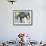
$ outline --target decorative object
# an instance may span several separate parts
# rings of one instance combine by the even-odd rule
[[[16,24],[32,24],[32,10],[13,10],[13,22],[14,26]]]

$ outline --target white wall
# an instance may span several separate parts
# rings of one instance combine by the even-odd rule
[[[14,5],[13,5],[6,0],[0,0],[0,40],[9,40],[13,39],[14,40],[17,36],[18,32],[26,32],[31,34],[31,38],[34,40],[41,41],[39,40],[44,40],[42,41],[46,40],[46,0],[16,0],[16,4],[15,2]],[[21,10],[25,10],[30,9],[28,10],[33,10],[33,25],[31,26],[14,26],[13,23],[13,11],[11,10],[19,10],[17,9]]]

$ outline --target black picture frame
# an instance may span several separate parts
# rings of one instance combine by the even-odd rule
[[[32,25],[33,24],[33,11],[32,10],[13,10],[13,25],[23,25],[24,27],[25,25]],[[16,22],[16,16],[18,16],[17,14],[20,14],[21,13],[22,16],[22,13],[26,13],[26,12],[29,13],[29,15],[31,17],[30,20],[31,20],[31,23],[18,23]],[[18,20],[21,18],[18,19]],[[20,16],[20,15],[19,16]]]

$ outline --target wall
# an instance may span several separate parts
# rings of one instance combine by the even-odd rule
[[[0,0],[0,40],[12,40],[10,39],[14,40],[15,40],[15,39],[17,36],[18,32],[26,32],[30,34],[32,39],[34,40],[38,40],[36,41],[44,40],[42,41],[46,40],[46,1],[44,0],[16,0],[16,4],[15,2],[13,6],[10,2],[9,2],[6,0]],[[25,9],[25,10],[29,9],[33,10],[33,22],[32,26],[14,26],[13,23],[13,10],[18,10],[18,9],[22,10],[20,9]]]

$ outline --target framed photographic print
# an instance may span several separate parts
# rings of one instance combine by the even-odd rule
[[[13,22],[14,26],[16,24],[32,24],[32,10],[13,10]]]

